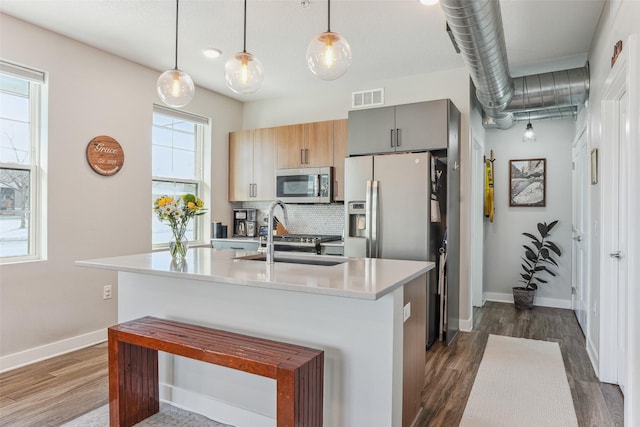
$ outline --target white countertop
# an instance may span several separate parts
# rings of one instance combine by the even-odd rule
[[[302,258],[312,257],[323,260],[346,260],[346,262],[332,266],[326,266],[286,263],[276,263],[268,266],[264,261],[240,259],[236,258],[251,255],[258,255],[259,252],[228,249],[215,249],[202,247],[189,249],[185,264],[177,266],[166,251],[88,260],[77,261],[76,266],[105,269],[128,272],[222,283],[244,286],[276,289],[300,292],[372,300],[376,300],[435,267],[433,262],[359,258],[346,258],[323,255],[306,255]],[[295,257],[285,252],[275,252],[287,257]]]

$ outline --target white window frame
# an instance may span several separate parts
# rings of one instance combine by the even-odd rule
[[[204,146],[210,127],[210,120],[203,117],[182,111],[171,109],[161,105],[154,104],[153,109],[153,114],[159,114],[164,116],[187,121],[197,124],[195,131],[196,147],[196,163],[195,179],[185,179],[172,177],[152,176],[152,182],[178,183],[195,184],[197,189],[196,196],[202,199],[205,203],[207,210],[205,214],[193,218],[195,234],[195,239],[190,241],[190,245],[204,245],[208,227],[206,227],[210,213],[209,196],[208,198],[209,189],[205,175],[205,153]],[[156,250],[168,248],[168,242],[156,243],[152,243],[152,249]]]
[[[0,73],[29,81],[30,133],[31,137],[30,146],[31,161],[27,164],[0,162],[0,166],[7,169],[30,170],[30,186],[29,239],[29,251],[27,255],[4,257],[0,257],[0,264],[7,264],[42,260],[46,259],[47,231],[44,212],[46,212],[45,202],[46,196],[46,172],[46,138],[47,108],[46,104],[47,82],[47,73],[19,65],[0,59]]]

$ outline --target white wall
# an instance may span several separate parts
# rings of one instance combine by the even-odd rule
[[[3,59],[49,72],[48,189],[47,215],[48,237],[48,260],[1,266],[0,303],[0,370],[106,337],[104,328],[116,322],[116,292],[112,300],[102,300],[102,286],[109,284],[116,285],[116,273],[75,267],[75,260],[147,252],[151,247],[151,129],[153,103],[160,103],[155,87],[158,72],[5,15],[0,14],[0,51]],[[242,103],[197,87],[195,98],[185,110],[212,119],[211,146],[213,153],[211,166],[213,187],[207,202],[212,218],[231,219],[227,197],[227,132],[241,128]],[[104,177],[92,172],[85,158],[85,147],[93,137],[104,134],[114,137],[123,147],[125,158],[123,169],[113,177]]]
[[[522,143],[522,137],[526,123],[517,123],[509,130],[486,129],[486,154],[494,149],[494,182],[495,214],[494,223],[485,222],[485,241],[484,290],[487,300],[510,300],[513,286],[520,286],[521,259],[523,252],[522,244],[528,244],[530,240],[520,233],[527,232],[537,234],[536,223],[560,220],[552,232],[552,241],[558,244],[563,253],[559,260],[559,274],[536,292],[535,304],[567,308],[571,308],[571,278],[572,170],[572,145],[574,138],[575,120],[548,120],[533,122],[538,141],[531,143]],[[509,207],[509,159],[546,158],[546,207]]]
[[[346,118],[351,107],[351,91],[381,88],[385,88],[385,105],[393,105],[447,98],[451,99],[461,113],[460,153],[461,171],[461,218],[460,245],[461,249],[460,270],[460,315],[461,325],[471,325],[471,295],[469,281],[469,235],[470,171],[469,116],[469,77],[465,68],[460,68],[442,72],[432,73],[391,80],[362,82],[360,86],[351,88],[349,92],[328,89],[314,97],[287,98],[249,103],[245,104],[243,125],[245,129],[259,128],[306,122]]]
[[[609,1],[605,6],[589,55],[591,81],[589,106],[584,112],[584,119],[588,127],[588,150],[599,148],[602,152],[608,148],[609,141],[602,138],[602,111],[600,102],[603,96],[605,81],[610,71],[614,45],[618,40],[623,40],[623,49],[628,48],[626,44],[629,34],[640,34],[638,23],[640,19],[640,1]],[[591,230],[590,288],[589,292],[591,299],[587,335],[588,349],[592,358],[597,358],[609,349],[600,339],[604,334],[608,336],[612,333],[611,328],[603,329],[604,317],[601,318],[601,294],[611,292],[609,284],[600,282],[601,254],[601,232],[602,228],[601,207],[601,193],[603,189],[601,183],[591,186],[590,200]],[[637,426],[640,418],[640,370],[636,369],[639,353],[637,321],[630,320],[636,315],[640,302],[637,298],[629,301],[629,307],[635,307],[627,321],[627,330],[629,335],[628,360],[634,363],[628,363],[627,380],[625,395],[625,424]],[[631,185],[631,199],[630,208],[638,206],[637,180]],[[628,241],[638,243],[640,230],[632,227]],[[639,279],[636,275],[628,278],[629,287],[636,287]],[[630,211],[630,222],[637,221],[638,212]],[[629,161],[636,165],[640,160],[637,155]],[[630,267],[632,273],[637,271],[637,256],[634,265]],[[640,119],[637,115],[630,119],[637,125]],[[637,103],[631,108],[631,114],[639,108]],[[637,83],[637,72],[630,77]],[[637,147],[640,142],[636,140],[631,145]],[[637,295],[637,292],[630,291],[629,295]],[[600,361],[595,360],[596,368]]]
[[[591,81],[590,86],[590,102],[588,108],[584,112],[589,128],[589,151],[593,148],[601,148],[607,142],[602,140],[601,130],[602,126],[600,101],[602,98],[605,80],[611,68],[610,58],[613,54],[613,47],[618,40],[625,42],[629,34],[638,33],[638,23],[640,19],[640,2],[636,1],[615,2],[621,5],[613,17],[610,1],[605,5],[592,46],[589,57]],[[598,232],[600,225],[600,199],[601,185],[591,186],[591,225],[592,229],[591,240],[591,284],[589,292],[596,310],[591,310],[589,314],[591,318],[589,323],[588,340],[597,354],[599,350],[600,318],[600,282],[599,278],[600,270],[600,236]]]

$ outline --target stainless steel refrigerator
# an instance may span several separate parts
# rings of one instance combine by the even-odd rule
[[[350,157],[345,159],[345,225],[344,256],[429,261],[438,262],[445,237],[445,228],[447,217],[447,165],[446,150],[439,151]],[[445,313],[439,291],[439,274],[438,267],[428,273],[427,306],[427,347],[443,335],[441,329],[441,313]]]

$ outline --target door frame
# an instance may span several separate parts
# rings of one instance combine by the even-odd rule
[[[589,187],[588,173],[589,167],[589,158],[585,158],[586,176],[580,175],[576,175],[577,170],[575,161],[577,152],[584,143],[587,156],[589,155],[588,150],[590,143],[590,136],[588,132],[590,122],[588,120],[578,132],[573,144],[572,152],[573,170],[572,223],[575,220],[576,209],[580,209],[580,207],[575,205],[575,196],[577,188],[582,188],[582,196],[585,199],[583,205],[590,206],[591,202]],[[583,333],[587,341],[589,340],[590,323],[592,319],[589,308],[592,300],[591,295],[591,271],[588,260],[591,259],[591,234],[590,230],[591,218],[591,213],[589,208],[583,214],[585,214],[583,234],[583,249],[585,253],[585,258],[582,266],[583,270],[583,282],[582,286],[583,292],[586,292],[586,304],[585,308],[586,314],[585,326]],[[575,281],[578,275],[576,271],[576,256],[575,243],[572,241],[572,310],[576,310],[576,294],[573,290]],[[577,180],[583,180],[582,187],[577,186]],[[575,238],[573,228],[573,224],[572,225],[572,238]],[[588,341],[586,346],[589,348],[590,344]]]
[[[601,158],[600,189],[600,243],[599,260],[600,316],[599,377],[601,381],[615,383],[617,375],[617,318],[618,290],[607,286],[616,268],[615,261],[609,255],[612,248],[612,233],[617,220],[612,205],[617,202],[616,195],[617,165],[615,164],[617,153],[611,145],[602,143],[600,149]],[[629,159],[630,164],[640,164],[640,83],[637,78],[640,73],[640,48],[637,35],[631,34],[625,43],[625,47],[605,81],[603,96],[601,100],[602,134],[601,141],[611,141],[617,138],[617,100],[625,91],[628,97]],[[624,410],[625,425],[640,425],[640,367],[636,362],[640,357],[640,312],[637,308],[640,304],[640,290],[638,286],[627,286],[627,345]],[[628,230],[629,234],[629,242],[626,256],[630,260],[640,260],[640,227],[633,227]],[[640,196],[637,191],[629,191],[628,218],[637,218],[640,213]],[[627,284],[640,283],[640,268],[637,262],[628,262]],[[640,168],[629,168],[629,182],[640,182]]]
[[[471,176],[471,188],[470,192],[472,209],[471,210],[471,231],[470,258],[471,262],[470,277],[471,288],[472,292],[471,297],[471,312],[473,312],[473,307],[482,307],[485,303],[483,280],[484,272],[483,274],[484,262],[483,256],[484,238],[484,218],[483,214],[484,200],[484,165],[483,160],[484,146],[484,142],[479,140],[475,135],[470,135],[472,147]]]

